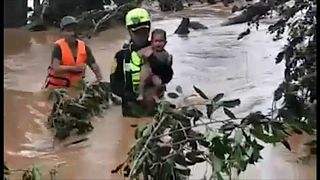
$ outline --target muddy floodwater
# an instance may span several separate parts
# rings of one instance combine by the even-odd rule
[[[53,140],[51,133],[46,128],[46,119],[50,110],[46,98],[47,93],[40,91],[46,75],[46,70],[50,60],[52,43],[59,38],[58,30],[31,33],[20,29],[6,29],[4,35],[4,84],[5,88],[4,101],[4,157],[10,167],[16,169],[24,168],[36,164],[42,171],[44,176],[48,178],[48,170],[58,163],[64,163],[58,174],[58,179],[124,179],[119,175],[110,174],[111,169],[125,159],[128,150],[133,142],[134,129],[130,125],[147,123],[149,119],[138,119],[122,118],[120,106],[115,106],[105,112],[103,118],[94,118],[93,122],[95,129],[88,135],[89,141],[73,146],[65,147],[59,144],[52,148]],[[266,34],[266,29],[271,20],[266,20],[262,22],[258,30],[253,30],[251,35],[241,40],[237,41],[238,34],[247,29],[246,24],[223,27],[219,25],[229,13],[211,9],[198,9],[167,15],[167,14],[153,22],[153,28],[162,28],[169,32],[167,50],[173,54],[174,58],[173,68],[175,72],[173,80],[169,83],[168,90],[173,89],[177,85],[181,85],[186,93],[192,93],[192,85],[196,85],[212,96],[223,91],[227,98],[240,98],[243,104],[233,111],[240,116],[258,110],[266,113],[271,106],[273,91],[281,81],[283,77],[283,65],[275,65],[274,58],[284,42],[273,42],[270,34]],[[263,151],[263,160],[255,166],[248,169],[239,179],[316,179],[316,162],[314,157],[305,163],[297,163],[297,158],[305,153],[302,144],[308,140],[308,136],[293,136],[290,140],[292,152],[287,151],[283,146],[267,146]],[[118,27],[103,32],[99,36],[86,41],[92,49],[97,62],[100,66],[105,80],[109,80],[110,67],[115,53],[127,38],[127,33],[124,28]],[[196,20],[208,26],[210,29],[199,31],[191,31],[188,37],[179,37],[172,34],[179,24],[181,15],[197,14],[190,20]],[[191,179],[201,179],[203,169],[194,169]],[[88,71],[88,80],[94,79],[93,73]],[[18,179],[19,173],[13,178]]]

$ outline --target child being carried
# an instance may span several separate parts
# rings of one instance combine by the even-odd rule
[[[164,48],[167,42],[166,39],[166,32],[161,29],[155,29],[151,35],[151,47],[147,47],[142,49],[138,52],[140,56],[144,59],[144,64],[141,68],[140,76],[139,95],[137,100],[142,100],[146,85],[147,86],[155,86],[158,90],[165,84],[171,81],[173,76],[172,63],[172,57]],[[150,56],[146,55],[149,51]]]

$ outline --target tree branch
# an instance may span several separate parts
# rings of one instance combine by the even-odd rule
[[[147,139],[143,148],[140,152],[133,164],[132,169],[130,172],[129,177],[128,175],[129,179],[132,179],[132,177],[135,173],[137,169],[141,166],[141,160],[140,160],[141,158],[144,154],[147,149],[147,147],[149,143],[152,139],[155,134],[161,126],[164,121],[165,121],[167,117],[166,115],[162,117],[162,118],[154,130],[150,135],[148,139]]]
[[[206,125],[218,123],[222,123],[226,122],[240,120],[244,118],[236,118],[238,119],[234,119],[218,120],[212,121],[199,124],[197,124],[193,126],[186,127],[179,129],[166,133],[153,137],[152,140],[155,139],[160,138],[164,136],[166,136],[172,134],[176,132],[182,131],[194,128],[195,127],[205,126]]]
[[[113,10],[110,10],[114,12],[110,13],[109,13],[99,20],[96,24],[94,28],[93,33],[94,34],[96,33],[100,25],[110,19],[115,15],[117,14],[120,9],[128,5],[126,4],[124,4],[120,6]]]

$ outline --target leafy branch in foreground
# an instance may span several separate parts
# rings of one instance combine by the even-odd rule
[[[22,173],[22,180],[41,180],[42,174],[39,169],[38,167],[34,166],[32,168],[24,169],[10,169],[7,165],[5,161],[4,164],[4,180],[9,180],[11,175],[14,173],[18,173],[18,172]],[[49,173],[50,173],[50,180],[56,180],[56,177],[58,170],[64,163],[59,163],[52,168]]]
[[[90,121],[90,119],[92,116],[101,114],[104,110],[109,108],[109,97],[111,97],[111,92],[109,87],[109,83],[103,82],[98,83],[100,84],[95,84],[85,85],[82,90],[80,96],[76,98],[69,97],[66,90],[62,89],[58,89],[53,91],[50,97],[55,99],[55,101],[50,115],[48,118],[48,123],[50,127],[55,131],[55,137],[59,139],[64,139],[69,136],[74,132],[81,134],[89,132],[93,130],[93,127]]]
[[[128,176],[131,179],[138,179],[142,176],[146,179],[153,179],[157,180],[166,179],[186,179],[191,175],[191,170],[189,167],[199,163],[207,162],[211,167],[211,178],[223,179],[224,175],[232,176],[232,171],[236,170],[238,174],[246,170],[248,164],[255,164],[262,158],[260,153],[263,148],[260,142],[269,143],[276,143],[281,142],[284,146],[290,150],[290,146],[286,139],[290,134],[291,130],[285,123],[271,119],[260,112],[254,112],[243,118],[236,117],[230,109],[240,105],[240,99],[228,100],[223,100],[224,93],[217,94],[214,98],[210,98],[198,88],[194,87],[195,91],[206,101],[202,106],[206,107],[205,114],[196,107],[192,105],[180,107],[175,107],[167,101],[160,101],[158,105],[158,112],[155,116],[153,122],[141,128],[138,128],[135,133],[136,141],[128,154],[128,158],[111,173],[115,173],[122,171],[124,176]],[[213,118],[215,114],[220,108],[229,119],[223,120],[217,120]],[[176,88],[178,92],[169,92],[168,96],[174,98],[183,98],[181,88]],[[195,129],[200,126],[205,127],[204,131]]]

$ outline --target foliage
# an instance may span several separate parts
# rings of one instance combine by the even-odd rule
[[[129,2],[122,5],[109,9],[109,8],[102,10],[94,10],[86,12],[84,12],[80,15],[75,18],[77,18],[79,22],[79,26],[78,30],[81,35],[86,34],[91,39],[91,35],[95,35],[96,33],[100,32],[109,28],[112,23],[124,24],[125,20],[125,16],[127,12],[134,8],[139,7],[140,5],[134,2]]]
[[[90,121],[91,117],[102,113],[105,108],[106,110],[109,106],[109,102],[110,92],[109,83],[101,82],[97,84],[84,85],[83,90],[78,98],[73,98],[69,97],[65,89],[58,89],[53,91],[50,97],[55,99],[55,101],[50,116],[48,117],[48,121],[49,127],[55,131],[55,137],[59,139],[64,139],[69,136],[74,132],[81,134],[89,132],[93,130],[93,127]]]
[[[32,168],[24,169],[20,169],[16,170],[14,169],[10,169],[7,165],[5,161],[4,163],[4,180],[8,180],[10,179],[9,176],[14,173],[18,172],[22,172],[22,180],[41,180],[42,176],[42,174],[39,169],[38,167],[34,166],[30,167]],[[56,180],[56,176],[59,168],[64,164],[61,163],[56,165],[50,170],[50,180]]]
[[[279,13],[280,18],[276,23],[269,26],[268,29],[269,32],[275,34],[274,41],[278,40],[283,38],[283,34],[288,30],[288,34],[287,43],[274,59],[277,64],[285,60],[284,80],[274,92],[274,110],[275,118],[279,120],[288,123],[293,127],[295,132],[301,134],[303,131],[309,134],[313,134],[316,127],[316,97],[317,93],[316,88],[316,55],[317,51],[316,44],[316,7],[317,9],[316,1],[306,0],[293,1],[295,3],[291,6],[281,3],[274,7],[274,10]],[[276,104],[277,101],[282,102],[281,106],[277,108]],[[258,24],[260,23],[257,21],[251,21],[249,25],[253,23]]]
[[[274,98],[275,101],[283,100],[283,105],[278,109],[277,118],[285,121],[296,127],[299,126],[301,129],[309,134],[313,134],[313,129],[316,129],[316,52],[317,54],[316,45],[316,18],[314,8],[312,1],[303,0],[299,1],[295,1],[294,7],[286,8],[280,8],[280,13],[284,16],[277,22],[278,26],[270,26],[269,29],[272,32],[276,32],[279,37],[283,32],[286,25],[289,30],[289,35],[288,42],[283,49],[277,56],[276,63],[280,63],[284,58],[285,62],[285,67],[284,80],[275,91]],[[302,17],[297,17],[298,12],[302,13]],[[308,10],[305,12],[301,12],[303,10]]]
[[[184,106],[179,108],[175,107],[167,101],[161,101],[158,105],[158,112],[155,116],[153,122],[146,126],[137,129],[135,134],[136,142],[131,149],[125,162],[119,165],[112,173],[115,173],[121,170],[124,176],[129,176],[130,179],[138,179],[141,175],[147,179],[186,179],[192,173],[189,167],[199,163],[206,162],[210,164],[212,168],[212,178],[223,179],[223,174],[227,174],[231,179],[231,170],[236,169],[238,174],[246,170],[248,164],[255,164],[262,158],[260,153],[263,148],[261,141],[265,143],[276,143],[281,142],[286,148],[291,149],[286,139],[290,135],[288,132],[288,126],[282,122],[274,120],[260,112],[254,112],[243,118],[236,117],[231,110],[233,108],[241,104],[239,99],[229,100],[224,100],[224,93],[219,93],[213,98],[209,98],[204,92],[194,86],[195,91],[206,101],[202,106],[206,107],[205,113],[195,106]],[[213,118],[214,114],[221,108],[228,119],[224,120],[217,120]],[[184,99],[185,97],[178,92],[182,92],[179,86],[176,92],[171,92],[167,95],[171,97]],[[205,126],[205,131],[199,131],[195,127]],[[213,127],[209,125],[216,125]]]

